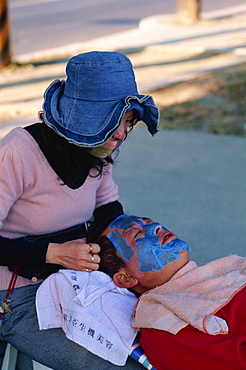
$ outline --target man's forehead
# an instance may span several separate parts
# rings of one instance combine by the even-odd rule
[[[140,225],[141,226],[145,225],[144,224],[140,217],[137,216],[121,215],[112,222],[111,223],[108,227],[109,228],[114,228],[125,229],[131,225],[134,222]]]
[[[121,215],[113,221],[111,223],[104,232],[104,234],[106,234],[108,238],[113,244],[120,255],[127,261],[129,261],[135,253],[132,249],[130,245],[126,242],[125,237],[121,234],[124,234],[122,230],[126,230],[133,222],[138,224],[142,227],[144,227],[144,224],[142,220],[137,216],[125,215]]]

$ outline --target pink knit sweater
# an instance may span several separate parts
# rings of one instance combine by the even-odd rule
[[[107,169],[101,178],[88,177],[83,185],[77,189],[72,189],[64,185],[50,166],[44,155],[36,142],[28,132],[19,127],[12,130],[0,143],[0,235],[4,237],[13,238],[22,237],[29,234],[42,234],[64,229],[71,226],[87,221],[92,215],[94,210],[100,206],[116,200],[119,196],[117,187],[112,178],[112,165],[108,165]],[[5,289],[11,275],[5,267],[0,266],[0,289]],[[22,286],[30,283],[29,279],[24,279],[19,277],[16,286]]]

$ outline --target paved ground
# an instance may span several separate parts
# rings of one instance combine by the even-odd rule
[[[202,263],[230,253],[235,253],[246,256],[246,194],[245,190],[246,176],[245,166],[246,151],[245,138],[230,136],[215,136],[208,134],[189,131],[184,132],[162,131],[152,139],[142,127],[137,127],[122,148],[115,170],[115,178],[120,188],[122,201],[126,212],[150,217],[161,222],[187,241],[193,249],[192,256],[197,262]],[[203,20],[195,26],[181,26],[176,23],[174,16],[158,16],[143,20],[137,29],[61,49],[44,51],[40,54],[19,56],[18,60],[22,62],[46,56],[48,62],[4,71],[0,73],[1,90],[0,103],[1,128],[0,137],[4,136],[14,125],[23,125],[33,121],[37,111],[41,108],[43,91],[54,78],[63,78],[65,65],[69,56],[81,51],[94,50],[121,50],[129,56],[133,63],[140,92],[146,93],[171,83],[188,79],[201,73],[234,64],[246,62],[245,46],[246,6],[241,5],[232,8],[203,15]]]

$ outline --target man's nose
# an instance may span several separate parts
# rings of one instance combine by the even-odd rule
[[[164,231],[163,230],[163,228],[159,223],[155,222],[155,223],[148,224],[144,226],[145,232],[145,236],[148,237],[158,236],[160,232]]]

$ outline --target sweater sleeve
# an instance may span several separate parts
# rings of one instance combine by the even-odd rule
[[[9,144],[7,140],[2,140],[0,147],[0,164],[1,168],[0,177],[0,235],[3,222],[11,210],[11,208],[15,201],[20,197],[24,190],[30,185],[32,180],[29,175],[29,171],[24,164],[22,155]],[[2,235],[0,237],[0,261],[1,265],[9,266],[32,267],[37,267],[44,268],[48,243],[39,241],[31,244],[23,238],[11,239]]]
[[[9,214],[11,208],[14,203],[21,195],[30,182],[28,178],[26,169],[23,163],[22,156],[7,143],[3,141],[0,146],[0,164],[1,168],[0,179],[0,229],[2,228],[3,222]]]
[[[0,237],[0,245],[1,265],[9,266],[30,267],[37,267],[44,268],[46,265],[45,261],[46,257],[47,247],[48,249],[48,243],[44,243],[39,241],[30,243],[29,241],[25,240],[25,238],[11,239]]]

